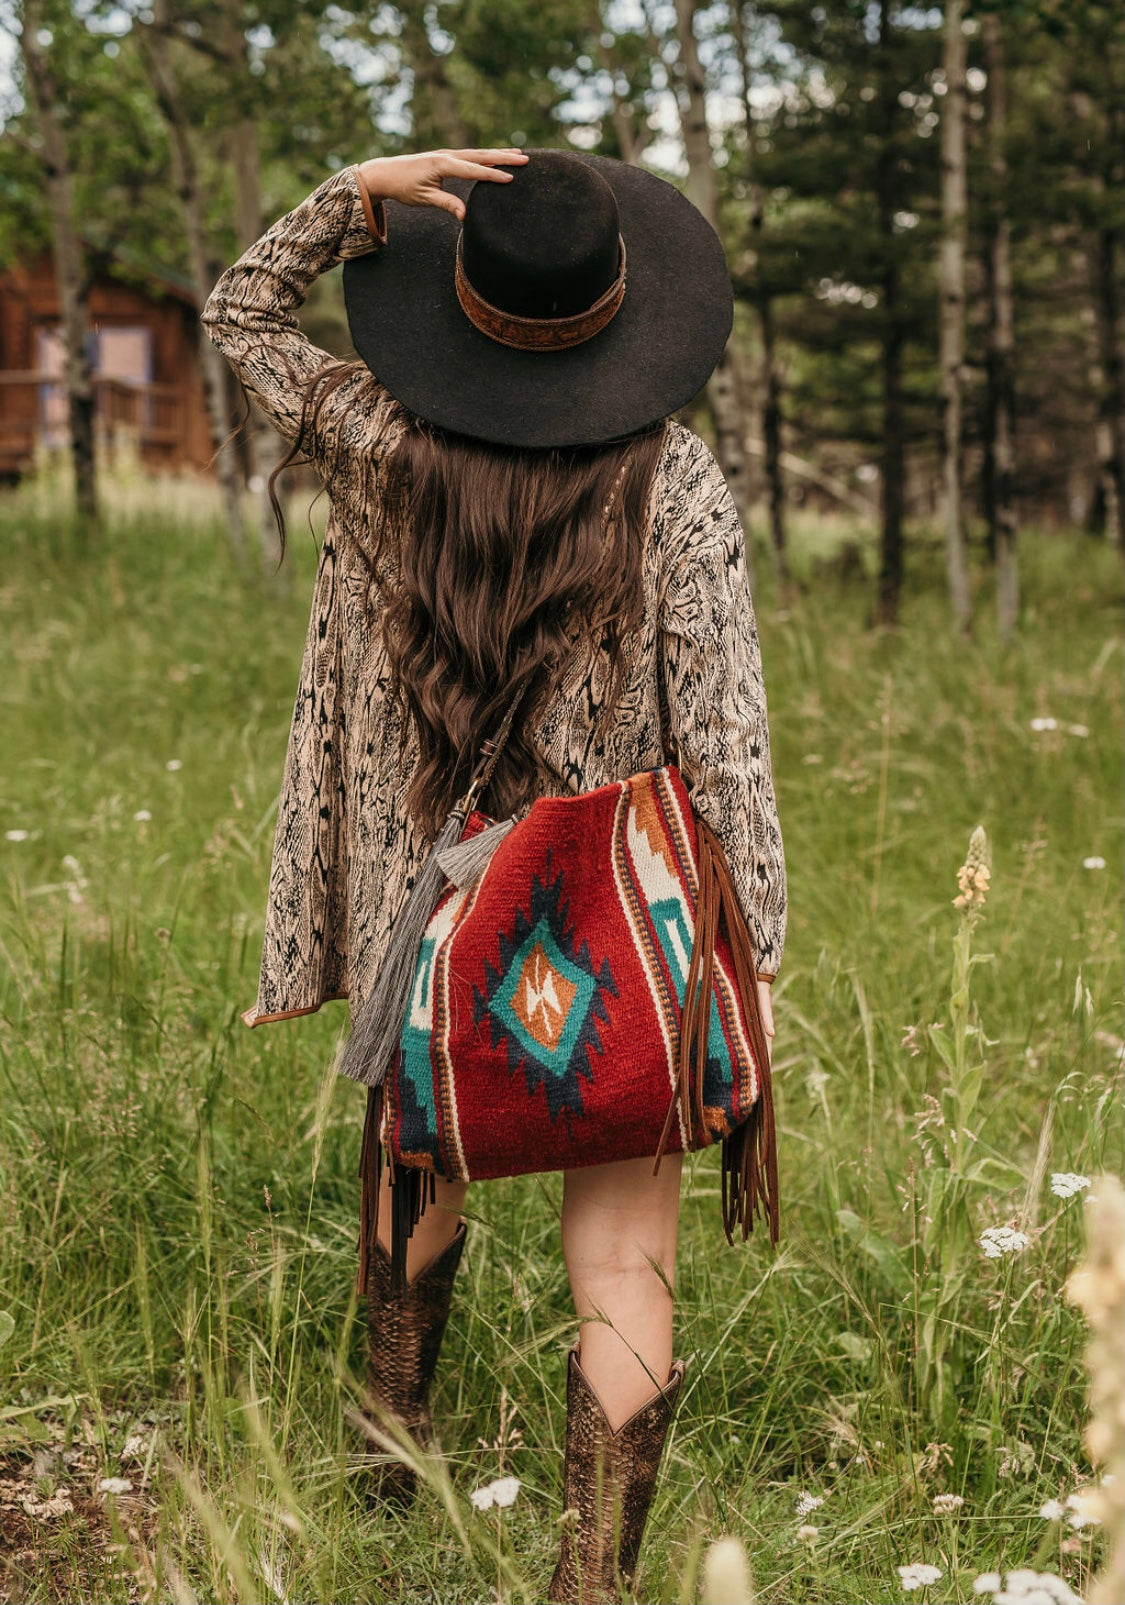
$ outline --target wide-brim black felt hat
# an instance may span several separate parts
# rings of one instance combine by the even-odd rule
[[[502,445],[530,448],[604,443],[636,433],[689,402],[703,387],[723,352],[732,326],[733,298],[721,240],[699,210],[671,184],[636,166],[585,153],[533,149],[507,185],[449,179],[444,185],[467,203],[464,225],[446,210],[386,202],[387,244],[370,255],[346,261],[342,280],[352,341],[365,364],[405,408],[443,429]]]

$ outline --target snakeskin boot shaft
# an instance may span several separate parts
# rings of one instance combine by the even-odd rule
[[[449,1314],[454,1282],[464,1246],[467,1229],[463,1221],[449,1245],[402,1291],[392,1291],[389,1255],[376,1240],[372,1245],[367,1268],[368,1363],[367,1372],[368,1404],[363,1414],[377,1427],[381,1412],[391,1414],[423,1448],[433,1441],[429,1394]],[[400,1462],[379,1460],[375,1465],[373,1497],[399,1504],[409,1503],[416,1490],[415,1471]]]
[[[605,1605],[619,1600],[618,1582],[631,1583],[654,1490],[661,1457],[682,1382],[685,1363],[675,1361],[668,1382],[615,1432],[581,1368],[577,1346],[569,1352],[567,1383],[567,1425],[564,1471],[564,1509],[574,1513],[574,1526],[563,1534],[559,1557],[546,1598],[555,1605]]]

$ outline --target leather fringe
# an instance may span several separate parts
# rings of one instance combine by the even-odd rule
[[[407,1285],[406,1268],[407,1244],[415,1226],[421,1218],[428,1204],[435,1202],[436,1188],[434,1173],[398,1164],[391,1172],[391,1206],[390,1285],[392,1293],[404,1293]]]
[[[768,1043],[760,1005],[752,939],[734,889],[725,853],[714,831],[696,815],[699,883],[694,934],[681,1021],[677,1078],[658,1146],[653,1172],[657,1170],[678,1112],[683,1121],[686,1150],[698,1147],[705,1128],[703,1085],[709,1036],[715,945],[720,919],[724,921],[734,963],[735,976],[757,1074],[758,1095],[746,1120],[721,1140],[722,1216],[727,1241],[731,1243],[737,1225],[745,1242],[756,1218],[766,1217],[771,1243],[776,1248],[780,1234],[775,1123]]]
[[[369,1088],[359,1167],[361,1183],[359,1240],[358,1245],[359,1262],[356,1289],[358,1298],[366,1297],[370,1260],[377,1236],[383,1153],[380,1137],[384,1089],[380,1086]],[[407,1243],[428,1204],[435,1201],[436,1187],[434,1173],[394,1163],[393,1154],[387,1151],[391,1200],[390,1286],[393,1292],[405,1291]]]
[[[359,1170],[361,1184],[358,1252],[359,1260],[356,1291],[361,1300],[366,1294],[370,1257],[376,1240],[382,1164],[382,1149],[379,1137],[383,1102],[383,1087],[368,1088],[366,1114],[364,1123]]]

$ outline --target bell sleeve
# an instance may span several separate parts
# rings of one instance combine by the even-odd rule
[[[339,359],[314,345],[300,330],[296,316],[315,278],[347,259],[370,253],[386,242],[386,221],[383,201],[370,195],[356,165],[329,177],[295,208],[272,225],[217,281],[201,314],[201,324],[277,431],[291,443],[299,434],[305,391],[314,373]],[[319,468],[325,441],[305,442]]]
[[[729,862],[733,884],[756,947],[756,968],[760,980],[773,981],[781,964],[787,921],[787,882],[782,838],[773,784],[766,697],[753,604],[746,571],[744,531],[729,488],[712,453],[698,437],[690,436],[687,452],[670,477],[663,518],[661,653],[671,733],[678,747],[679,765],[696,810],[717,834]]]

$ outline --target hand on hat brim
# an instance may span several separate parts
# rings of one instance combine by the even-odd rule
[[[437,150],[423,153],[371,159],[359,164],[360,175],[372,198],[391,199],[408,205],[433,206],[448,211],[460,221],[465,216],[465,204],[459,197],[444,190],[442,185],[445,178],[508,183],[514,175],[503,168],[526,163],[528,156],[515,147],[502,149]]]

